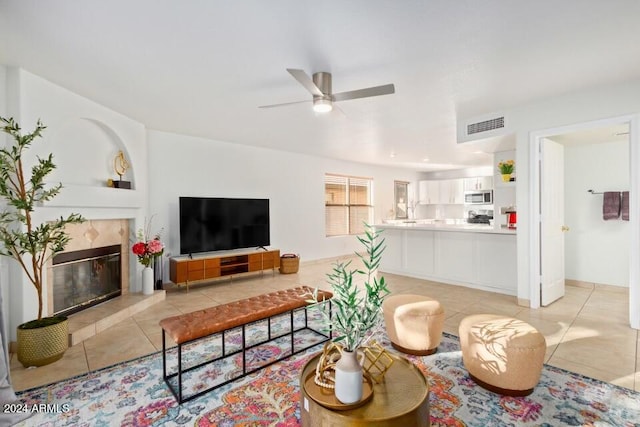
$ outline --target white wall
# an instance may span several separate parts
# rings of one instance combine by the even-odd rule
[[[5,339],[5,342],[8,342],[9,330],[8,316],[9,310],[9,289],[8,282],[9,278],[7,262],[8,260],[4,257],[0,257],[0,295],[2,299],[2,304],[0,308],[4,327],[0,332]],[[7,110],[7,70],[5,66],[0,65],[0,116],[7,117],[9,114]],[[0,146],[4,147],[7,139],[6,134],[2,133],[0,135]],[[0,200],[0,210],[4,210],[6,203],[2,200]]]
[[[6,108],[20,125],[24,132],[31,132],[39,118],[47,127],[42,137],[35,141],[23,158],[27,167],[34,162],[36,155],[43,156],[53,153],[57,169],[50,175],[49,183],[63,183],[61,193],[53,200],[37,208],[33,215],[34,222],[39,223],[76,212],[89,219],[129,218],[134,226],[141,226],[144,219],[147,196],[147,158],[144,126],[122,115],[26,71],[18,68],[7,67],[5,87],[8,94]],[[15,261],[3,259],[8,267],[9,279],[9,332],[14,340],[16,326],[37,316],[37,299],[35,288],[26,278]],[[106,187],[106,179],[116,177],[112,167],[113,158],[119,149],[124,150],[132,166],[132,171],[127,178],[135,182],[135,190],[120,190]],[[140,284],[135,258],[130,253],[130,290],[139,290]],[[46,293],[43,302],[47,308]]]
[[[535,270],[533,252],[536,247],[532,239],[536,225],[532,222],[530,188],[533,188],[531,165],[531,133],[541,134],[548,130],[611,118],[629,116],[637,120],[640,109],[640,80],[621,84],[603,87],[572,93],[559,95],[536,103],[509,109],[500,113],[505,115],[509,133],[516,133],[517,194],[518,220],[518,298],[522,304],[539,299],[539,296],[533,295],[531,289],[532,274]],[[640,290],[639,277],[630,277],[631,323],[635,328],[640,326]],[[633,159],[640,154],[640,147],[633,147],[637,142],[638,124],[631,126],[631,153]],[[640,225],[632,218],[633,223],[630,227],[631,241],[636,243],[640,238]],[[631,188],[636,185],[640,186],[640,174],[631,170]],[[490,113],[478,118],[470,118],[458,117],[458,123],[471,122],[494,115]],[[638,209],[638,199],[631,196],[631,209]]]
[[[374,212],[375,222],[381,221],[388,213],[389,207],[393,206],[394,180],[417,181],[417,174],[411,171],[346,162],[230,143],[149,130],[147,134],[149,145],[149,178],[151,183],[149,197],[149,211],[155,215],[154,224],[158,227],[163,227],[168,254],[179,255],[179,232],[178,197],[184,196],[270,198],[271,246],[285,252],[299,253],[303,261],[339,256],[351,253],[360,247],[355,236],[325,237],[324,184],[324,173],[332,173],[374,178]]]
[[[601,194],[593,195],[586,190],[592,189],[597,192],[610,191],[623,191],[629,189],[629,141],[622,141],[565,147],[565,224],[571,228],[565,235],[565,278],[574,280],[619,286],[628,286],[629,276],[629,222],[620,220],[603,221],[602,216],[602,206],[603,198]]]
[[[492,166],[484,166],[482,167],[473,167],[462,169],[450,170],[442,171],[422,172],[418,175],[420,180],[435,180],[446,179],[467,178],[483,176],[492,176],[494,172]]]
[[[376,223],[385,216],[385,208],[393,205],[393,180],[417,181],[417,174],[413,172],[332,160],[153,131],[147,132],[143,125],[107,108],[21,69],[2,66],[0,70],[0,90],[5,94],[0,105],[0,113],[10,112],[25,130],[31,130],[39,117],[47,127],[43,139],[31,149],[26,161],[33,161],[35,155],[54,152],[54,161],[58,167],[49,182],[63,182],[62,194],[33,213],[37,222],[78,211],[88,219],[131,218],[133,230],[142,226],[146,217],[155,214],[154,227],[164,227],[167,252],[175,255],[179,253],[178,196],[266,197],[271,199],[272,245],[286,252],[297,252],[306,260],[350,254],[359,247],[354,236],[326,238],[324,234],[324,173],[333,173],[372,177],[374,181],[374,214]],[[11,312],[2,313],[8,321],[11,338],[15,339],[15,326],[34,317],[37,311],[35,291],[19,270],[17,263],[2,259],[0,285],[11,282],[11,286],[1,286]],[[134,190],[120,190],[105,187],[106,179],[116,178],[112,168],[113,157],[119,148],[124,151],[133,169],[124,178],[133,182]],[[139,290],[139,272],[134,258],[130,253],[131,291]]]
[[[498,163],[507,160],[515,160],[516,156],[515,150],[509,150],[494,153],[494,161],[495,167],[493,168],[494,178],[494,216],[497,226],[507,225],[507,216],[500,214],[500,209],[508,207],[517,207],[516,200],[516,182],[510,182],[506,183],[502,181],[502,176],[497,168]],[[514,170],[515,177],[517,175],[518,165],[516,164]]]

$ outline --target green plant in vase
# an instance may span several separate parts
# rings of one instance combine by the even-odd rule
[[[384,276],[377,277],[377,270],[380,264],[382,254],[385,248],[383,239],[379,238],[380,232],[366,223],[364,237],[357,236],[358,240],[362,243],[365,249],[364,254],[356,253],[366,269],[350,269],[351,261],[338,261],[334,263],[332,272],[327,274],[327,279],[332,288],[334,294],[331,300],[333,307],[333,314],[329,312],[326,304],[321,305],[323,315],[328,325],[336,336],[333,341],[340,342],[343,348],[348,351],[354,351],[362,344],[370,330],[380,322],[381,318],[380,314],[384,297],[389,294]],[[358,276],[364,276],[364,296],[353,279]],[[317,289],[312,302],[319,303],[324,302],[317,300]]]
[[[328,283],[332,286],[333,296],[330,301],[333,309],[329,312],[329,305],[318,299],[316,290],[313,296],[313,302],[318,303],[325,320],[335,337],[333,341],[340,344],[342,348],[340,359],[336,365],[335,374],[335,396],[343,403],[348,404],[356,402],[362,397],[362,367],[358,359],[357,350],[367,338],[371,330],[378,326],[381,320],[381,308],[384,299],[389,293],[384,277],[378,277],[377,272],[385,246],[384,239],[379,238],[380,232],[366,223],[364,237],[356,236],[363,245],[365,250],[363,254],[356,253],[364,265],[364,269],[351,269],[351,262],[336,262],[331,273],[327,274]],[[364,289],[359,289],[354,278],[364,276]]]
[[[37,158],[28,175],[24,170],[23,153],[42,132],[46,127],[39,121],[32,133],[22,134],[20,127],[13,119],[0,117],[0,124],[4,132],[13,138],[12,145],[0,150],[0,195],[5,199],[7,206],[0,214],[0,255],[7,256],[17,261],[36,291],[38,302],[38,315],[37,319],[18,326],[17,336],[18,346],[18,360],[25,366],[39,366],[50,363],[61,358],[68,345],[67,318],[62,316],[43,317],[43,275],[48,260],[57,253],[62,252],[70,239],[64,230],[67,224],[84,222],[80,214],[71,214],[67,217],[37,224],[33,222],[32,214],[38,204],[52,199],[61,191],[61,184],[48,187],[44,180],[55,168],[52,153],[44,158]]]

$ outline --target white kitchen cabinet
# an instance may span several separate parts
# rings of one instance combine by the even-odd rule
[[[441,204],[464,204],[464,179],[452,179],[450,180],[446,180],[440,181],[440,190],[439,199]]]
[[[424,180],[419,182],[419,204],[440,204],[439,194],[440,186],[439,181],[433,180]]]
[[[436,268],[438,275],[454,280],[466,282],[472,282],[474,278],[474,249],[471,240],[476,236],[466,233],[444,232],[438,232],[436,237],[437,241]]]
[[[516,239],[509,235],[491,234],[475,235],[475,256],[474,258],[476,274],[475,282],[480,285],[492,288],[499,288],[513,294],[517,294],[517,250]]]
[[[419,231],[407,231],[405,235],[405,268],[409,269],[411,273],[418,275],[433,275],[435,271],[435,231],[421,230]]]
[[[381,261],[380,271],[460,286],[465,286],[510,295],[517,295],[517,238],[515,233],[500,229],[486,231],[458,229],[443,229],[439,226],[414,224],[400,226],[391,224],[376,225],[384,231],[382,235],[386,238],[387,247]]]
[[[381,259],[381,266],[383,265],[385,270],[390,271],[402,271],[405,267],[404,256],[405,258],[406,234],[406,230],[390,229],[385,229],[381,236],[385,239],[385,245],[386,247],[384,256]]]
[[[424,180],[419,182],[419,200],[421,204],[464,204],[464,179],[452,179],[450,180]]]
[[[484,176],[480,177],[466,178],[464,180],[464,191],[487,190],[493,189],[493,176]]]

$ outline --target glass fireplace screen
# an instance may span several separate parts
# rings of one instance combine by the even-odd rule
[[[117,296],[121,295],[121,245],[110,246],[78,251],[66,252],[56,255],[53,259],[53,290],[54,314],[63,315],[74,313]]]

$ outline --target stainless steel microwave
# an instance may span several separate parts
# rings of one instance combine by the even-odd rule
[[[493,204],[493,190],[481,190],[479,191],[468,191],[464,193],[464,204],[480,204],[482,205]]]

